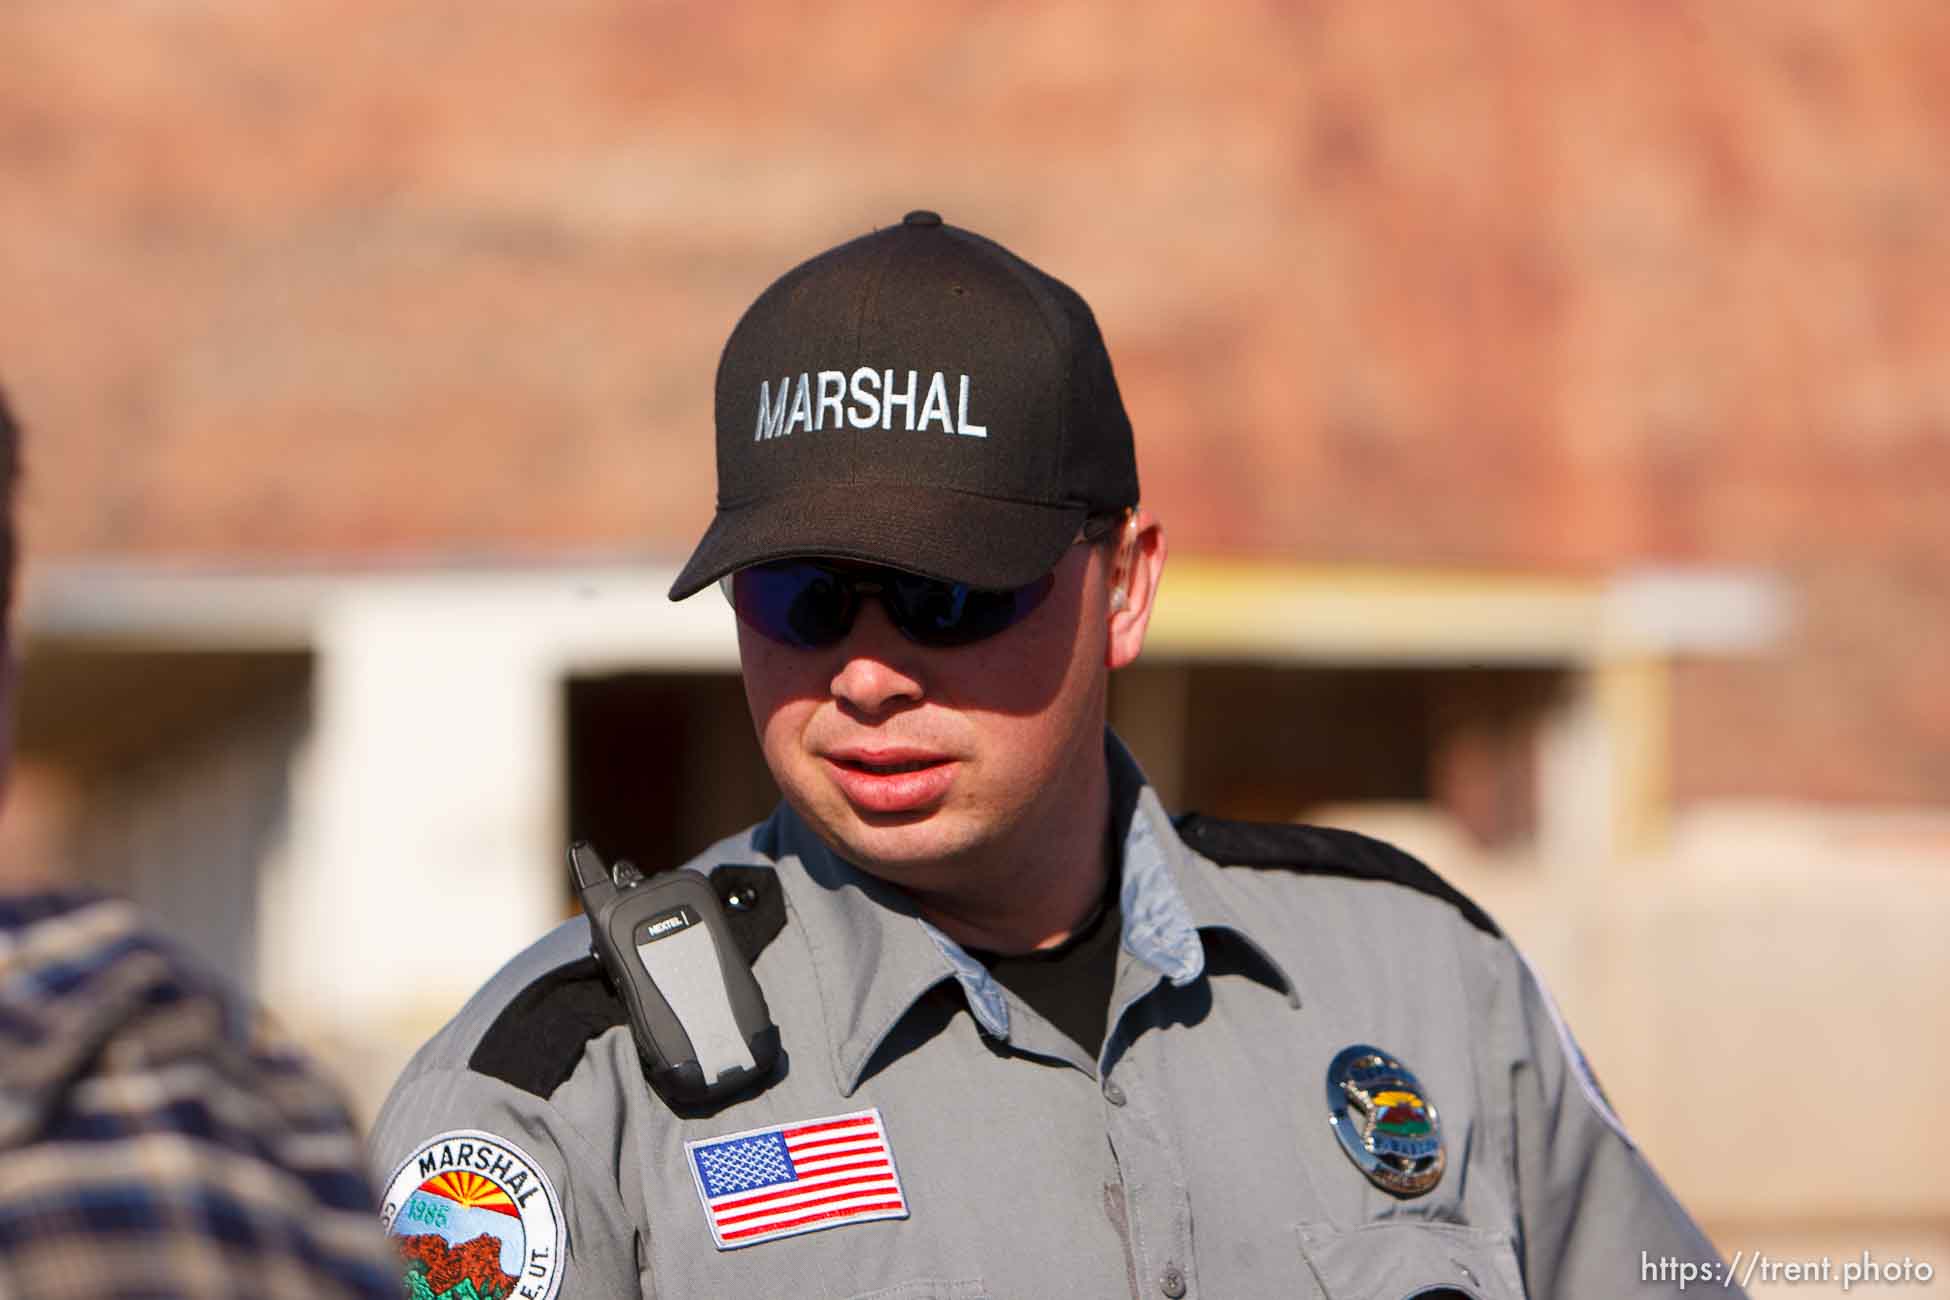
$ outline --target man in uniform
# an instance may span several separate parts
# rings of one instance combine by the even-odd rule
[[[1632,1145],[1519,956],[1480,910],[1404,853],[1348,832],[1170,817],[1106,722],[1107,675],[1139,656],[1167,553],[1161,525],[1141,506],[1130,428],[1094,317],[1078,294],[990,241],[918,212],[794,268],[759,297],[727,342],[717,380],[718,513],[671,592],[681,600],[720,579],[735,613],[747,700],[782,806],[686,865],[711,880],[767,1001],[783,1050],[774,1069],[735,1095],[699,1103],[651,1088],[626,1009],[579,919],[561,926],[505,967],[409,1065],[373,1138],[388,1222],[422,1277],[469,1249],[523,1296],[953,1297],[1610,1296],[1671,1290],[1644,1261],[1718,1259]]]

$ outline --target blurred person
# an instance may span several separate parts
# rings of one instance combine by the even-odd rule
[[[0,890],[0,1297],[45,1300],[87,1297],[374,1297],[399,1295],[398,1271],[376,1225],[360,1140],[334,1091],[246,1001],[143,926],[131,904],[81,891]],[[19,461],[19,430],[0,395],[0,693],[10,697],[15,669],[7,634],[14,570],[13,492]],[[0,699],[0,777],[11,752],[11,712]]]
[[[730,335],[716,376],[718,512],[670,593],[681,600],[719,581],[733,607],[748,705],[783,804],[685,865],[713,891],[695,914],[674,908],[631,931],[635,957],[581,917],[557,928],[501,970],[411,1062],[383,1109],[372,1138],[385,1215],[422,1295],[467,1280],[527,1295],[980,1297],[984,1296],[1592,1296],[1675,1292],[1644,1260],[1718,1261],[1618,1123],[1544,991],[1489,917],[1415,859],[1348,831],[1170,817],[1106,722],[1107,675],[1138,658],[1167,556],[1163,527],[1140,503],[1131,431],[1093,314],[1078,294],[990,241],[918,212],[794,268],[761,295]],[[752,964],[784,1051],[767,1073],[762,1038],[684,1020],[692,1077],[637,1044],[659,1026],[631,1024],[639,959],[676,1006],[732,967],[667,960],[658,944],[701,923]],[[691,1095],[709,1078],[747,1082],[729,1097]]]

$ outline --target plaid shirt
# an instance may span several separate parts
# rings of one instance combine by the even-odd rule
[[[399,1269],[381,1234],[360,1140],[333,1091],[292,1047],[277,1038],[261,1015],[143,929],[127,903],[73,895],[0,896],[0,1297],[400,1296]]]

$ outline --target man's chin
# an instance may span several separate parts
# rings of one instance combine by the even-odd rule
[[[854,815],[836,838],[841,855],[866,872],[895,883],[938,874],[968,852],[971,836],[957,830],[953,817],[937,809],[906,814]]]
[[[948,802],[896,811],[866,809],[843,797],[837,789],[815,785],[803,791],[809,799],[789,799],[801,819],[839,856],[871,875],[899,884],[906,882],[937,882],[956,871],[956,865],[985,840],[981,824]]]

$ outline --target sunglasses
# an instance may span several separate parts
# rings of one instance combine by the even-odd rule
[[[789,560],[750,566],[720,581],[739,619],[759,634],[792,648],[808,650],[832,647],[848,635],[865,600],[877,598],[891,623],[906,639],[930,647],[959,647],[985,640],[1022,621],[1041,605],[1056,584],[1053,572],[1021,587],[999,591],[980,589],[877,566],[840,565],[813,560]]]
[[[986,640],[1023,621],[1047,599],[1057,580],[1054,571],[1015,589],[994,590],[929,578],[889,567],[804,559],[792,559],[749,566],[719,581],[739,620],[766,638],[795,649],[812,650],[835,646],[849,634],[866,599],[876,599],[900,635],[920,645],[939,648],[961,647]],[[1077,543],[1098,541],[1130,514],[1125,513],[1089,523]]]

